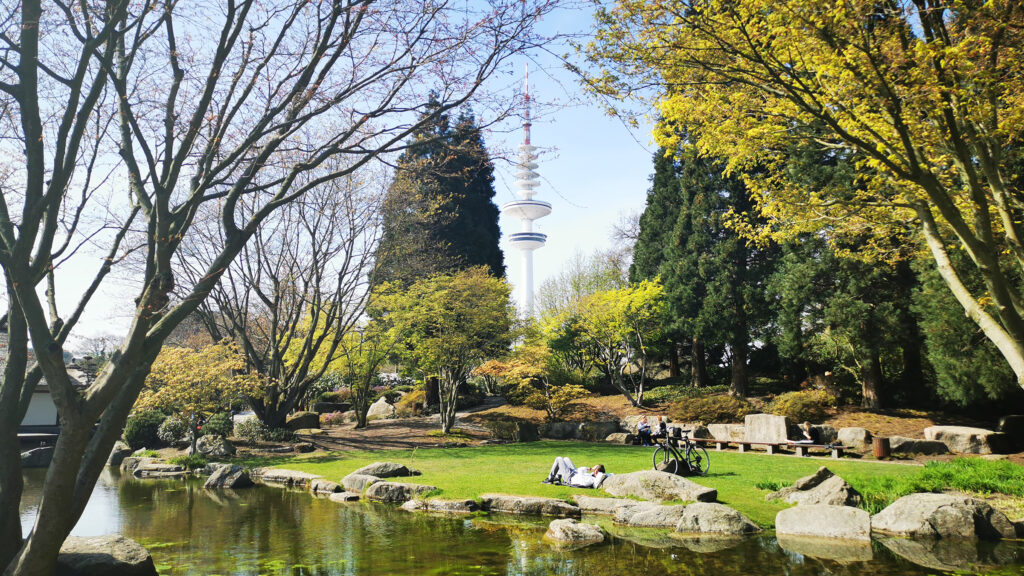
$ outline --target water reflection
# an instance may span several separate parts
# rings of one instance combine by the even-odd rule
[[[615,526],[606,518],[588,517],[584,521],[600,523],[610,534],[606,543],[577,550],[560,549],[543,540],[548,520],[508,515],[453,517],[409,513],[392,506],[363,503],[340,504],[302,492],[271,488],[257,488],[234,491],[206,491],[199,480],[135,480],[108,469],[74,534],[87,536],[119,531],[149,547],[162,575],[230,574],[235,575],[280,574],[316,576],[469,574],[480,575],[587,575],[648,574],[724,576],[782,574],[794,576],[829,575],[922,575],[959,569],[980,570],[996,564],[1024,567],[1024,547],[1019,543],[954,545],[889,540],[839,555],[833,547],[817,547],[764,536],[743,539],[683,538],[666,530],[632,529]],[[42,471],[27,471],[23,523],[30,526],[39,495]]]

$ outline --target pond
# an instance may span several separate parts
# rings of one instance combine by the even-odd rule
[[[137,480],[108,467],[100,479],[90,503],[73,533],[81,536],[121,533],[149,548],[161,575],[249,575],[270,574],[330,576],[353,575],[582,575],[705,574],[716,576],[785,574],[793,576],[834,574],[853,575],[922,575],[957,569],[994,574],[1024,573],[1024,543],[933,543],[905,540],[877,541],[869,548],[851,552],[805,543],[780,543],[771,535],[735,540],[681,540],[664,530],[616,528],[607,518],[589,517],[584,520],[601,523],[612,535],[607,543],[576,550],[559,550],[542,540],[549,519],[496,515],[446,517],[409,513],[394,506],[365,503],[340,504],[302,492],[261,486],[237,491],[206,491],[199,480]],[[23,526],[30,528],[45,470],[28,470],[22,509]]]

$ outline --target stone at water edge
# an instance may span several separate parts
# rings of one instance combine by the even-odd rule
[[[609,498],[590,496],[577,494],[572,497],[580,509],[582,513],[592,514],[615,515],[617,507],[624,506],[632,506],[640,503],[635,500],[619,498]]]
[[[157,572],[150,554],[147,550],[136,542],[121,535],[107,535],[89,538],[71,537],[67,538],[61,548],[57,561],[56,576],[156,576]]]
[[[687,505],[675,527],[675,531],[679,533],[690,533],[728,535],[742,535],[756,533],[762,531],[759,527],[745,516],[737,511],[723,504],[699,502]]]
[[[346,490],[352,492],[361,493],[369,486],[375,483],[383,481],[382,479],[376,476],[364,474],[352,473],[342,479],[342,483]]]
[[[815,505],[803,505],[781,510],[776,517],[776,534],[783,535],[812,536],[823,538],[834,538],[850,540],[870,541],[871,527],[871,515],[863,510],[847,506]]]
[[[687,506],[683,505],[653,505],[646,507],[641,507],[636,509],[635,513],[630,514],[626,524],[632,527],[671,528],[676,527],[684,514]],[[616,518],[620,518],[617,513]]]
[[[21,468],[45,468],[49,466],[53,457],[54,447],[50,446],[42,446],[21,453]]]
[[[351,475],[365,475],[374,476],[380,478],[404,477],[420,475],[419,471],[409,469],[405,465],[393,462],[376,462],[360,468],[352,472]]]
[[[578,545],[599,543],[604,541],[605,537],[604,531],[600,526],[593,524],[586,524],[570,518],[552,520],[544,537],[559,544]]]
[[[360,494],[346,491],[347,492],[337,492],[329,495],[329,498],[331,501],[344,503],[357,501],[361,498]]]
[[[480,498],[482,502],[482,508],[488,511],[518,514],[575,517],[579,517],[581,513],[578,507],[558,499],[550,498],[496,494],[483,494]]]
[[[703,486],[692,481],[666,472],[651,470],[644,470],[636,472],[611,475],[603,482],[601,489],[610,495],[622,498],[631,497],[655,501],[678,500],[686,502],[698,501],[711,502],[717,500],[717,490]]]
[[[214,471],[204,484],[204,488],[213,489],[221,488],[228,489],[238,489],[252,486],[253,482],[247,469],[238,465],[225,465]]]
[[[437,487],[426,485],[391,482],[379,482],[373,484],[366,490],[365,495],[367,499],[380,502],[403,503],[416,497],[438,489]]]
[[[127,444],[122,441],[116,441],[113,447],[111,453],[108,457],[107,464],[109,466],[120,466],[126,457],[127,458],[133,451]]]
[[[982,501],[960,493],[944,494],[919,493],[901,497],[886,508],[872,517],[872,529],[880,533],[899,536],[941,538],[997,540],[1001,538],[1015,538],[1016,530],[1004,514]]]
[[[471,513],[479,509],[479,505],[473,500],[455,500],[433,499],[427,500],[413,499],[402,504],[401,508],[410,511],[418,511],[455,514],[466,514]]]
[[[317,494],[328,494],[342,492],[345,490],[338,483],[321,478],[318,478],[311,481],[310,486],[310,492]]]
[[[278,469],[262,467],[253,469],[250,474],[253,479],[264,484],[278,484],[287,486],[306,487],[315,479],[321,478],[321,476],[299,471],[283,469]]]

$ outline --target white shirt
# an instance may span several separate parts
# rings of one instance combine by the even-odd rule
[[[580,467],[572,474],[569,480],[569,485],[574,487],[589,488],[593,488],[597,486],[606,475],[603,473],[592,474],[588,467]]]

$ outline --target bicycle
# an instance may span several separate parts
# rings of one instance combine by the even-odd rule
[[[696,445],[688,436],[690,430],[680,430],[682,443],[681,452],[677,438],[665,436],[664,438],[659,437],[656,443],[657,447],[653,455],[653,463],[654,469],[676,474],[679,470],[680,462],[685,463],[691,473],[706,475],[710,466],[710,458],[704,447]]]

